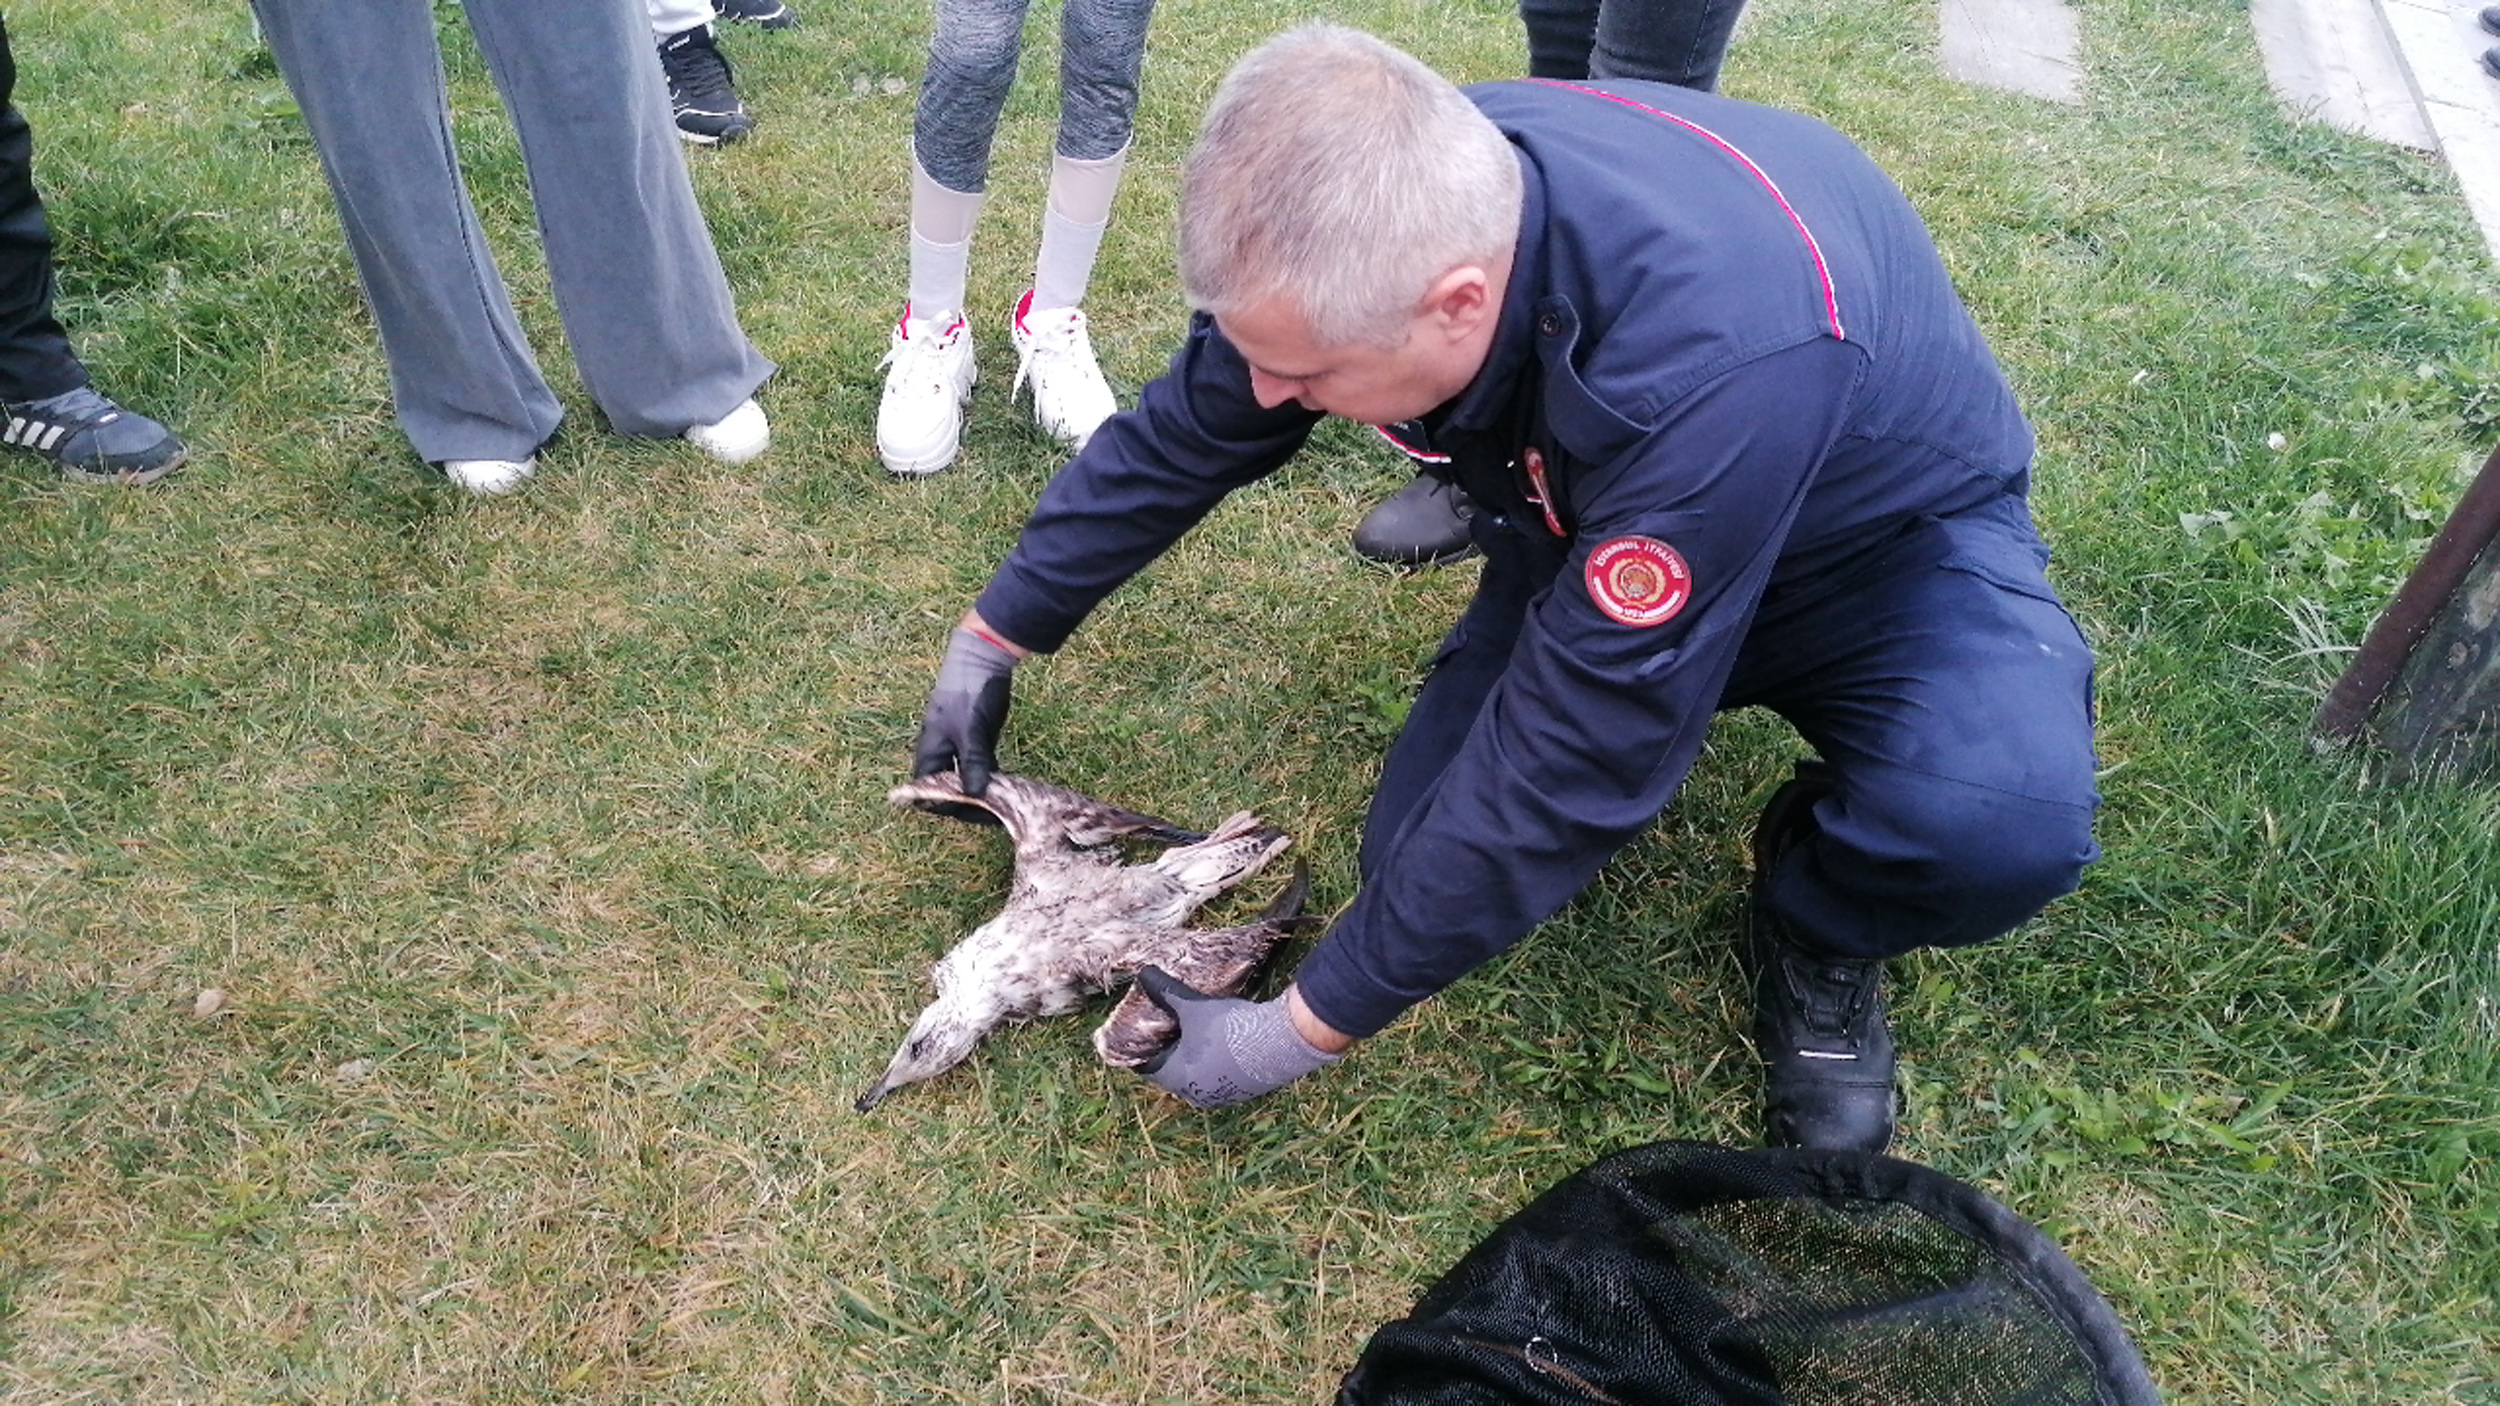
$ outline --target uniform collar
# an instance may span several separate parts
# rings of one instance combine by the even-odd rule
[[[1514,148],[1523,177],[1520,223],[1499,319],[1484,365],[1458,396],[1425,417],[1425,424],[1435,435],[1470,434],[1503,427],[1514,405],[1517,380],[1533,361],[1535,306],[1543,292],[1546,195],[1540,172],[1524,151]]]

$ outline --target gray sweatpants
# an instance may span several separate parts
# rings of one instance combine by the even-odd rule
[[[969,193],[984,191],[993,136],[1017,68],[1021,35],[1030,0],[936,0],[931,47],[915,114],[914,151],[923,169],[946,189]],[[1055,150],[1074,161],[1102,161],[1123,151],[1131,136],[1146,35],[1155,0],[1064,0],[1061,21],[1061,105]]]
[[[559,312],[585,386],[615,428],[628,434],[669,435],[723,418],[775,370],[746,340],[683,161],[646,15],[638,0],[464,0],[479,48],[518,132]],[[268,42],[310,128],[390,364],[397,419],[425,460],[523,458],[551,436],[563,413],[528,349],[458,168],[430,0],[253,0]]]

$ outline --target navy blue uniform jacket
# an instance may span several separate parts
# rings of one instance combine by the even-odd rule
[[[1692,761],[1764,591],[1810,584],[1918,516],[1956,513],[2024,489],[2034,441],[1992,356],[1954,291],[1926,230],[1893,183],[1843,136],[1805,116],[1657,84],[1504,82],[1467,91],[1516,146],[1526,181],[1520,236],[1493,347],[1476,381],[1425,420],[1389,430],[1516,530],[1547,541],[1562,560],[1554,585],[1535,601],[1508,668],[1458,752],[1373,864],[1370,882],[1295,974],[1304,1001],[1328,1025],[1360,1037],[1522,938],[1663,810]],[[1299,448],[1317,417],[1298,405],[1261,409],[1238,351],[1201,315],[1169,369],[1058,474],[976,608],[1005,637],[1036,650],[1054,650],[1098,602],[1200,520],[1224,494],[1275,470]],[[1659,581],[1679,561],[1689,579]]]

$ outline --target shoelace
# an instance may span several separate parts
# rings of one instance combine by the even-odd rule
[[[1074,370],[1080,354],[1090,358],[1090,342],[1081,312],[1072,312],[1064,316],[1053,318],[1038,328],[1026,324],[1027,340],[1012,390],[1021,391],[1029,380],[1038,382],[1050,378],[1064,366]]]
[[[738,105],[730,63],[711,40],[704,27],[697,27],[671,37],[661,45],[660,52],[673,95],[680,105],[706,111],[729,112]]]
[[[1874,983],[1853,964],[1799,962],[1790,964],[1784,976],[1806,1024],[1818,1034],[1858,1044],[1862,1034],[1857,1028],[1868,1003]],[[1818,1000],[1818,996],[1839,998]]]
[[[966,324],[959,320],[940,333],[925,333],[917,337],[905,336],[893,342],[879,367],[894,366],[898,372],[892,381],[903,383],[920,392],[932,394],[951,391],[950,378],[943,367],[944,356],[964,333]]]

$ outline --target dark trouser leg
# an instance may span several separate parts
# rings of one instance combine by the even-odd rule
[[[0,401],[28,401],[48,398],[87,384],[87,378],[52,310],[54,283],[51,234],[32,178],[31,133],[25,117],[13,104],[15,69],[4,18],[0,18]]]
[[[1882,960],[1922,945],[1964,945],[2000,936],[2073,887],[2097,853],[2089,834],[2093,806],[2089,651],[2040,572],[2046,558],[2019,499],[1978,513],[1916,525],[1868,556],[1851,580],[1814,583],[1808,599],[1767,598],[1729,689],[1728,704],[1762,703],[1786,715],[1822,754],[1774,796],[1756,840],[1756,869],[1745,951],[1755,1002],[1754,1038],[1765,1065],[1765,1127],[1770,1142],[1881,1150],[1891,1135],[1894,1057],[1880,989]]]
[[[1811,774],[1824,792],[1762,886],[1771,913],[1810,947],[1838,956],[1883,959],[1922,946],[1959,946],[2002,936],[2074,886],[2098,853],[2088,833],[2094,807],[2090,652],[2041,572],[2045,554],[2018,499],[1995,508],[1917,525],[1872,556],[1857,580],[1827,586],[1798,606],[1766,599],[1730,687],[1727,705],[1762,704],[1786,716],[1822,755]]]
[[[1745,0],[1602,0],[1520,0],[1520,13],[1527,32],[1531,77],[1571,80],[1633,78],[1714,91],[1724,54]]]
[[[1104,161],[1125,151],[1131,142],[1145,39],[1155,0],[1075,0],[1062,8],[1061,110],[1053,151],[1075,161]]]
[[[1604,0],[1587,65],[1593,79],[1627,78],[1642,79],[1708,91],[1716,89],[1721,62],[1745,0]]]
[[[1527,36],[1530,77],[1579,81],[1590,76],[1590,64],[1599,20],[1600,0],[1520,0],[1519,10]]]

